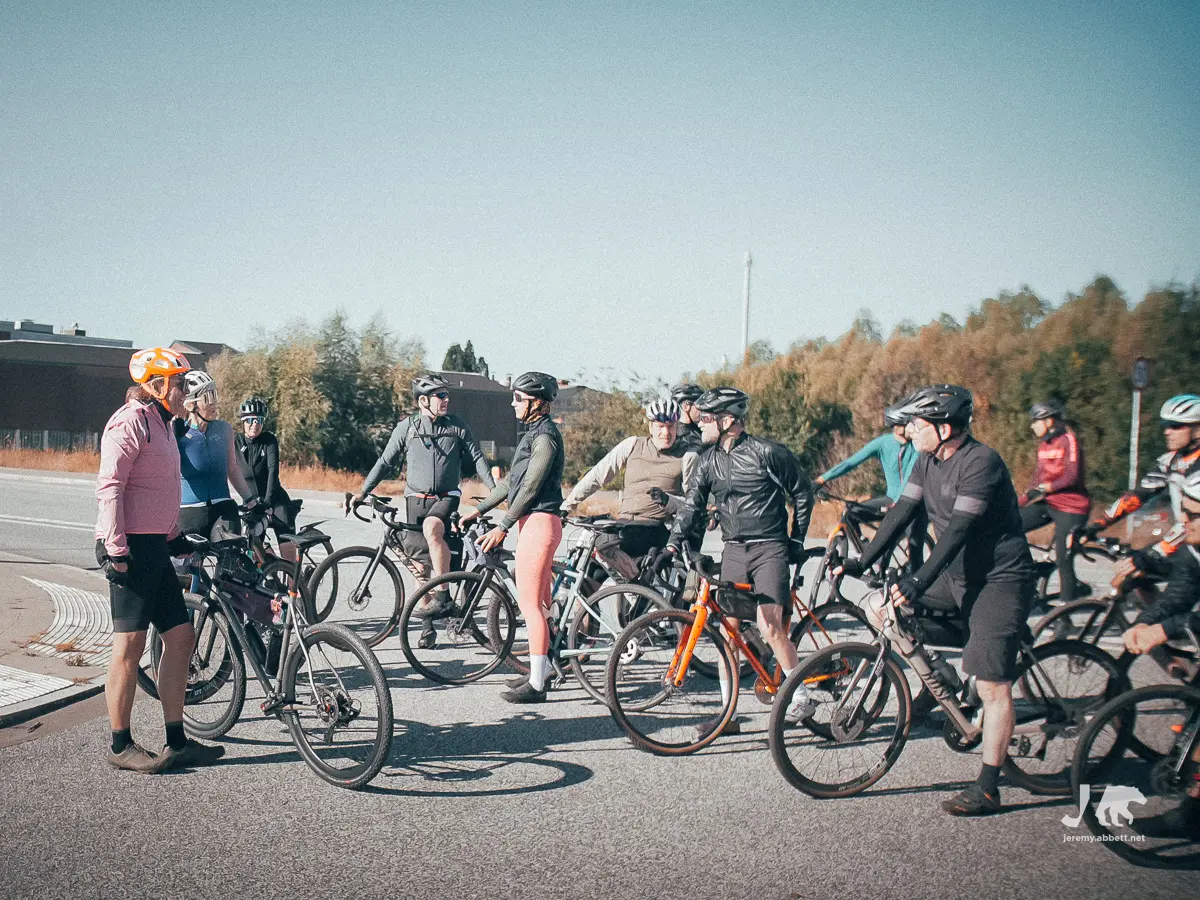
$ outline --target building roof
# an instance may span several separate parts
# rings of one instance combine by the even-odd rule
[[[508,393],[512,389],[503,384],[478,373],[469,373],[450,371],[439,372],[449,383],[452,389],[502,393]]]
[[[170,345],[172,349],[178,350],[186,355],[190,353],[203,356],[207,359],[211,359],[227,351],[235,355],[239,352],[234,348],[222,343],[215,343],[195,341],[186,341],[176,340]]]
[[[128,347],[115,347],[59,342],[16,340],[0,341],[0,360],[54,365],[110,367],[127,370],[131,355]]]

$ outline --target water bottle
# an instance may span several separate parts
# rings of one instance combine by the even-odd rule
[[[956,670],[942,655],[938,650],[927,649],[926,654],[934,676],[953,693],[957,693],[962,688],[962,682]]]

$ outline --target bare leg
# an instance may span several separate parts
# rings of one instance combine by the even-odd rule
[[[984,764],[1002,766],[1006,758],[1009,745],[1015,726],[1015,715],[1010,682],[994,682],[977,679],[976,686],[983,705],[983,727],[982,756]]]
[[[430,515],[422,522],[422,531],[429,548],[433,573],[434,577],[447,573],[449,570],[451,554],[449,547],[445,539],[445,523],[440,519]]]
[[[795,647],[791,642],[782,621],[783,607],[778,604],[761,604],[757,611],[757,623],[760,631],[775,655],[778,661],[788,673],[798,665],[798,655]]]
[[[136,684],[136,671],[145,647],[147,631],[119,632],[113,634],[113,651],[105,687],[106,702],[112,731],[129,729]]]
[[[177,722],[182,720],[187,678],[188,667],[195,640],[194,630],[190,623],[186,622],[163,634],[163,654],[158,671],[158,689],[164,713],[164,720],[168,722]]]

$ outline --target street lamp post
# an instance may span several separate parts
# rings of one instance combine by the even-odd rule
[[[750,301],[750,286],[752,259],[749,249],[745,255],[745,265],[743,299],[742,335],[741,344],[741,358],[744,365],[747,361],[748,349],[749,345],[748,336]]]

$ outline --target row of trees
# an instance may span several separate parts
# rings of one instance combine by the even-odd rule
[[[946,314],[923,326],[904,321],[885,339],[875,318],[863,311],[849,332],[837,339],[801,339],[781,354],[759,341],[739,366],[694,375],[703,385],[734,384],[752,395],[749,429],[789,445],[814,475],[882,430],[881,409],[923,383],[948,382],[969,386],[976,398],[975,433],[1002,453],[1022,486],[1037,454],[1026,412],[1033,401],[1050,398],[1062,399],[1086,449],[1090,486],[1099,497],[1119,493],[1127,480],[1132,362],[1140,355],[1152,360],[1152,385],[1145,395],[1141,450],[1144,462],[1163,450],[1162,434],[1152,420],[1163,400],[1176,393],[1200,389],[1200,284],[1165,287],[1132,306],[1109,278],[1100,277],[1056,308],[1028,289],[987,299],[961,323]],[[378,316],[357,330],[338,312],[314,327],[301,323],[272,334],[258,334],[247,353],[217,357],[209,366],[219,385],[225,417],[234,417],[241,399],[256,394],[268,400],[286,461],[318,461],[335,468],[363,471],[371,465],[397,420],[413,410],[408,382],[425,364],[421,342],[398,339]],[[566,422],[567,478],[577,478],[623,437],[644,432],[641,403],[666,389],[661,382],[648,388],[589,393]],[[449,350],[442,367],[487,373],[487,363],[469,343]],[[847,490],[866,492],[879,488],[877,468],[866,467],[848,478]]]

